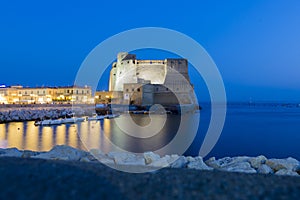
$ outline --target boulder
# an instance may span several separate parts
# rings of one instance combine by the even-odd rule
[[[265,174],[270,174],[274,173],[272,169],[267,165],[265,164],[261,164],[257,170],[258,173]]]
[[[107,157],[101,157],[103,158],[99,158],[98,161],[99,161],[103,164],[110,165],[114,165],[115,163],[116,162],[112,159]]]
[[[90,162],[91,160],[90,161],[89,157],[82,157],[80,160],[80,162]]]
[[[187,156],[186,158],[188,162],[192,162],[195,161],[195,158],[190,156]]]
[[[249,162],[253,168],[258,169],[262,164],[266,164],[264,163],[268,160],[267,159],[265,156],[261,155],[259,156],[250,158],[249,161]]]
[[[27,150],[23,151],[23,152],[21,157],[24,158],[32,158],[30,157],[34,156],[41,154],[39,152],[35,152]]]
[[[217,160],[213,157],[206,161],[205,163],[209,166],[215,169],[220,169],[237,163],[248,162],[250,158],[246,156],[240,156],[238,157],[225,157]]]
[[[173,168],[183,168],[187,167],[188,162],[189,162],[187,158],[183,156],[180,156],[179,158],[170,164],[170,167]]]
[[[287,169],[281,169],[279,170],[274,174],[279,175],[284,175],[295,176],[299,176],[298,173]]]
[[[163,157],[159,159],[154,161],[153,162],[149,164],[149,166],[162,168],[163,167],[168,167],[169,165],[169,163],[167,157]]]
[[[292,170],[298,173],[300,176],[300,165],[297,166]]]
[[[99,149],[92,149],[88,152],[91,154],[96,157],[102,157],[106,155],[106,154]]]
[[[155,161],[160,159],[160,156],[159,155],[152,152],[145,152],[143,155],[143,156],[145,160],[145,162],[147,165],[152,163],[155,162]]]
[[[109,158],[113,159],[115,164],[120,165],[145,165],[145,159],[143,157],[139,156],[136,155],[132,153],[120,152],[111,152],[107,154]]]
[[[299,161],[293,158],[289,157],[290,158],[282,159],[270,159],[266,161],[266,164],[274,170],[275,172],[280,170],[281,169],[286,169],[291,171],[295,169],[298,165],[299,167]]]
[[[223,171],[233,172],[250,173],[256,173],[256,170],[252,168],[249,162],[243,161],[245,162],[234,162],[221,168],[219,168]]]
[[[63,145],[53,147],[49,152],[42,153],[36,156],[31,157],[34,158],[48,159],[61,160],[70,160],[79,161],[81,158],[86,156],[87,154],[87,153],[83,151],[69,146]]]
[[[9,148],[7,149],[0,149],[0,156],[3,157],[22,157],[23,153],[24,152],[20,151],[16,148]]]
[[[196,156],[195,161],[190,162],[187,164],[187,168],[201,170],[213,170],[213,168],[206,165],[203,161],[202,157],[197,157]]]
[[[170,165],[174,162],[179,158],[179,155],[173,154],[171,155],[166,155],[164,156],[169,164]]]

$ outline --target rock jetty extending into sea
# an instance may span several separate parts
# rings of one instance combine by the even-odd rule
[[[155,169],[164,167],[173,168],[186,168],[200,170],[214,170],[230,172],[250,173],[269,174],[281,175],[298,176],[300,177],[300,162],[297,160],[291,157],[283,159],[268,159],[262,155],[255,157],[242,156],[234,157],[228,157],[217,159],[213,157],[205,161],[203,161],[202,157],[196,157],[173,155],[166,155],[162,157],[159,155],[152,152],[146,152],[142,154],[137,154],[121,152],[113,152],[105,153],[98,149],[92,149],[88,152],[77,149],[69,146],[62,145],[53,147],[49,152],[37,152],[25,150],[19,150],[15,148],[4,149],[0,149],[0,157],[9,157],[30,158],[71,161],[90,162],[100,162],[109,166],[135,166]]]
[[[45,119],[56,119],[61,118],[68,117],[72,116],[72,112],[76,114],[76,116],[92,115],[93,112],[95,112],[95,107],[90,105],[86,106],[85,105],[81,106],[63,105],[36,105],[38,106],[30,105],[23,106],[17,105],[13,106],[1,107],[0,116],[0,123],[16,122],[23,121],[29,121]]]

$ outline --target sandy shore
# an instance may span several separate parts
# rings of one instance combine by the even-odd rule
[[[203,171],[187,169],[172,169],[168,168],[162,169],[154,173],[134,174],[117,171],[98,163],[87,163],[71,161],[60,161],[36,159],[10,158],[2,157],[0,160],[0,182],[1,186],[0,199],[85,199],[85,198],[92,199],[300,199],[300,180],[298,177],[255,174],[235,173],[231,173],[219,171]]]

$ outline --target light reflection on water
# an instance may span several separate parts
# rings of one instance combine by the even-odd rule
[[[76,130],[78,125],[76,124],[72,125],[48,126],[38,127],[34,126],[33,120],[28,122],[15,122],[4,124],[0,124],[0,148],[10,148],[15,147],[19,149],[25,150],[42,151],[46,151],[50,150],[53,146],[58,145],[68,145],[73,147],[82,149],[82,145],[79,140]]]
[[[256,106],[248,105],[232,105],[228,107],[225,125],[217,144],[212,151],[207,157],[214,156],[219,157],[245,155],[252,156],[257,156],[262,154],[269,158],[275,157],[280,158],[284,158],[290,156],[300,160],[299,146],[300,136],[300,106],[294,107],[283,107],[280,105],[260,105]],[[143,140],[138,140],[123,133],[117,126],[113,120],[106,119],[99,122],[94,121],[71,125],[65,125],[49,127],[35,127],[33,122],[20,122],[4,124],[0,124],[0,148],[16,147],[20,149],[25,149],[37,151],[48,151],[55,145],[60,145],[65,144],[77,148],[85,150],[84,142],[89,148],[96,148],[106,152],[113,150],[110,143],[108,143],[106,138],[121,148],[135,152],[154,151],[169,143],[178,127],[179,122],[177,115],[170,115],[165,126],[161,132],[153,137]],[[210,115],[209,108],[204,107],[201,113],[201,120],[196,138],[191,146],[185,154],[188,155],[197,155],[210,121]],[[149,119],[146,115],[137,115],[134,121],[138,123],[146,124]],[[192,127],[190,121],[194,120],[189,118],[182,123]],[[129,120],[123,115],[118,119],[123,120]],[[188,139],[190,132],[187,128],[186,135]]]
[[[56,126],[34,126],[34,121],[24,122],[15,122],[4,124],[0,124],[0,148],[10,148],[15,147],[22,150],[45,151],[49,151],[54,145],[68,145],[76,148],[85,150],[94,148],[96,149],[100,149],[105,152],[116,150],[112,144],[114,144],[125,150],[139,153],[147,151],[154,151],[169,143],[176,133],[180,120],[180,116],[174,116],[169,116],[165,125],[159,133],[151,138],[143,139],[135,138],[122,132],[113,119],[105,119],[101,121],[87,121],[76,124],[67,124]],[[134,121],[142,125],[149,123],[149,117],[146,115],[135,115],[137,116],[132,116]],[[123,115],[117,119],[126,121],[130,115]],[[158,115],[153,117],[161,118],[162,117]]]

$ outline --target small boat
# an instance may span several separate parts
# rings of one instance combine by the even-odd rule
[[[91,117],[88,117],[87,120],[89,121],[93,121],[102,120],[106,117],[102,115],[97,115],[97,114]]]
[[[47,126],[56,125],[60,125],[62,123],[61,120],[57,119],[55,120],[47,120],[35,121],[34,125],[37,126]]]
[[[62,122],[62,124],[74,123],[83,122],[86,120],[83,118],[79,118],[73,117],[71,118],[66,118],[61,120]]]
[[[47,126],[56,125],[67,124],[71,124],[76,123],[83,122],[86,120],[83,118],[78,118],[72,117],[74,118],[57,119],[53,120],[52,119],[48,120],[35,121],[34,125],[37,126]]]
[[[115,118],[121,116],[117,114],[108,114],[104,116],[104,118],[109,119]]]

